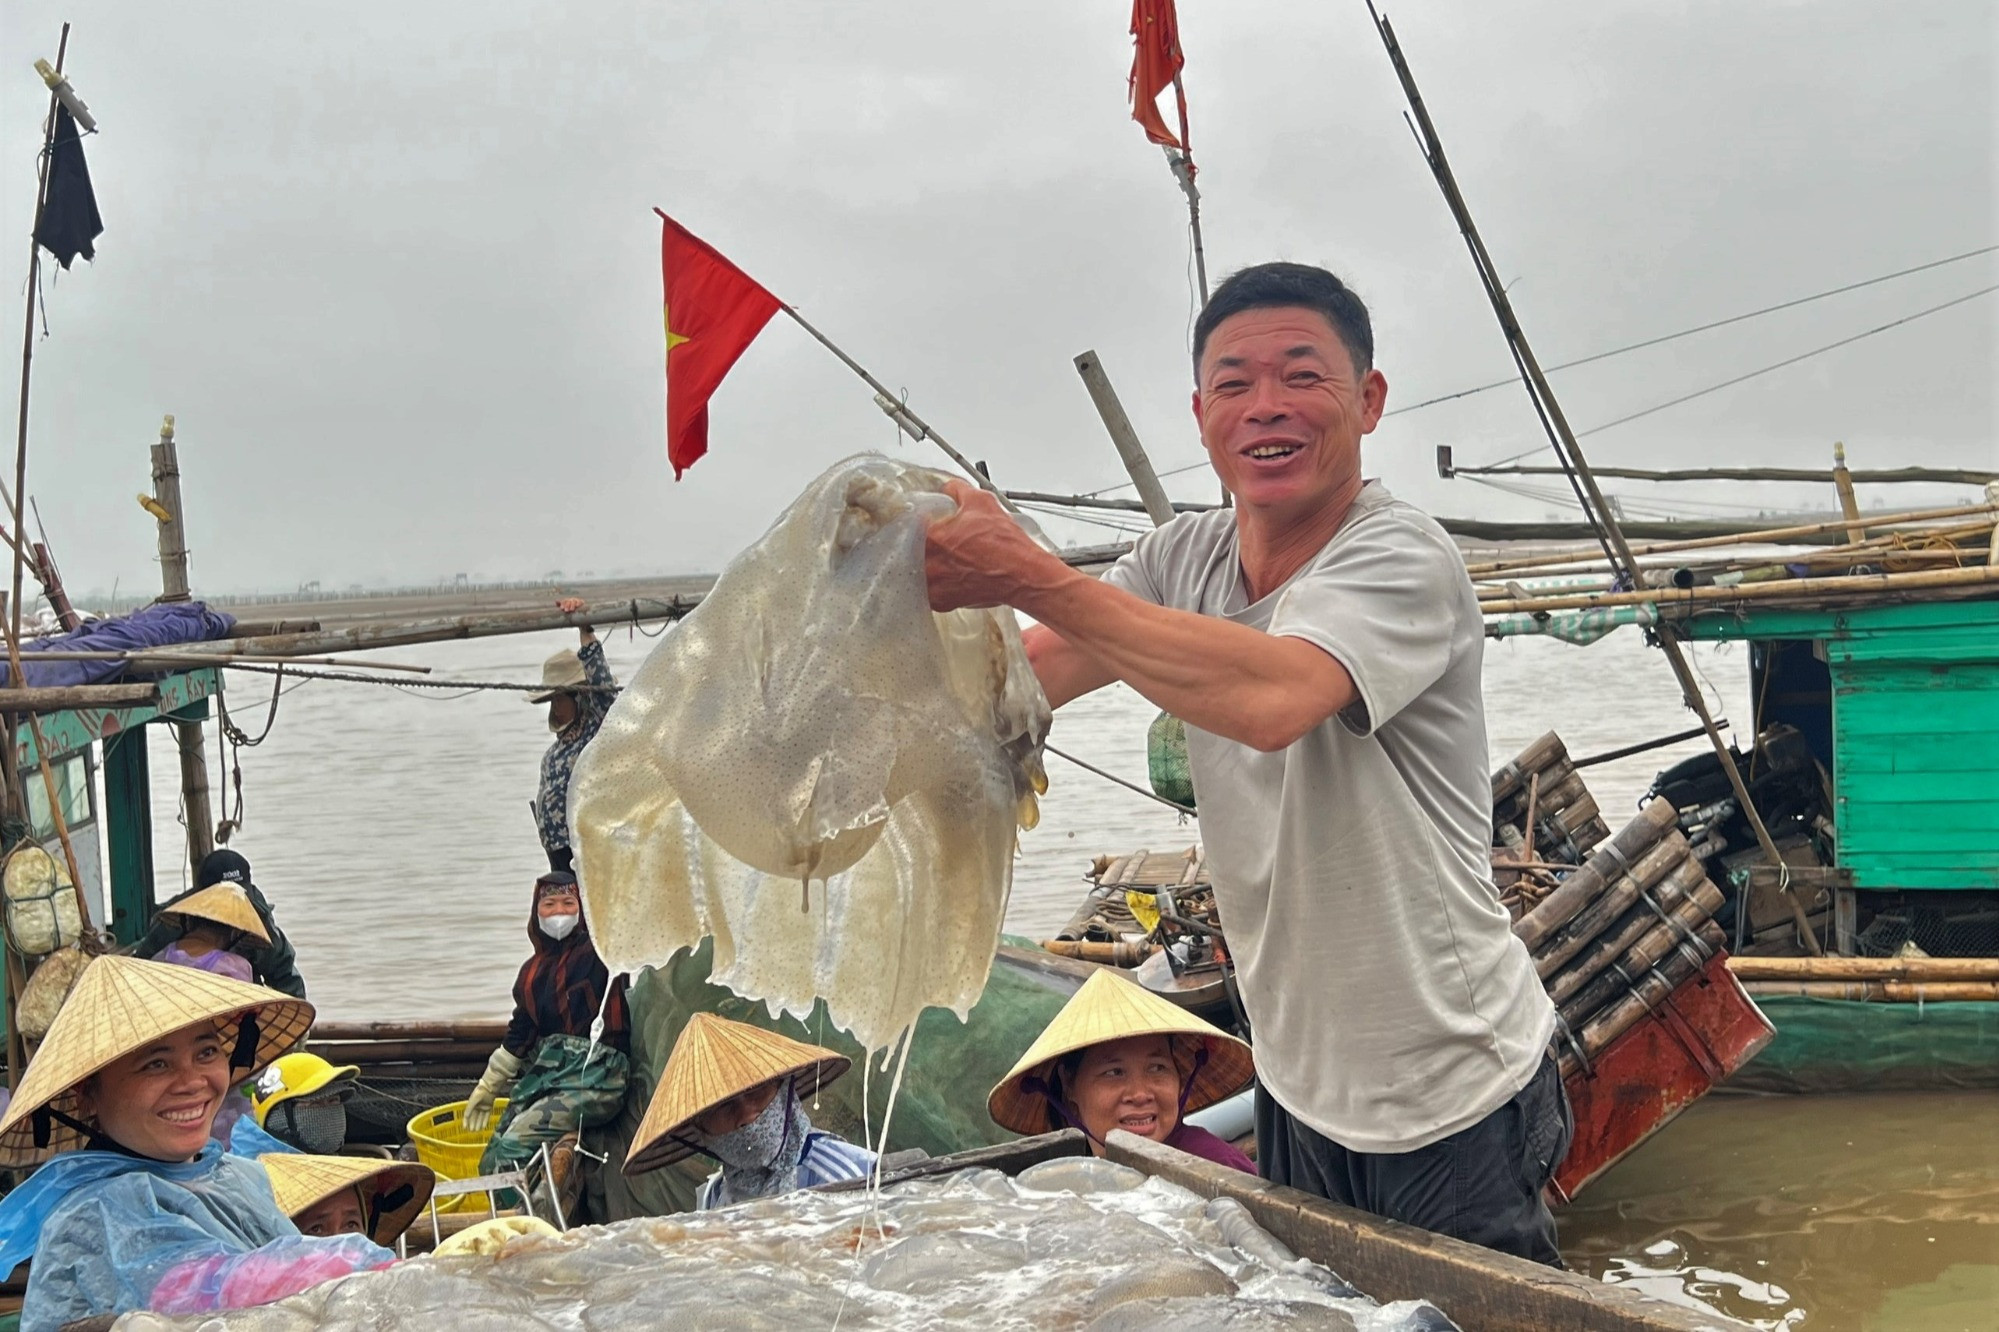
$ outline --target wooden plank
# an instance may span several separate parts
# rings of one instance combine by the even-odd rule
[[[1266,1230],[1298,1254],[1321,1263],[1377,1300],[1428,1299],[1468,1332],[1545,1332],[1549,1329],[1587,1328],[1595,1332],[1709,1332],[1743,1325],[1710,1313],[1651,1299],[1627,1287],[1607,1284],[1374,1216],[1183,1153],[1117,1129],[1108,1138],[1105,1156],[1210,1198],[1231,1196]]]
[[[1961,694],[1976,698],[1999,694],[1999,663],[1991,662],[1989,645],[1986,660],[1943,662],[1899,656],[1895,658],[1857,663],[1832,658],[1834,695],[1838,697],[1865,694],[1926,697],[1938,694]]]
[[[1942,734],[1909,734],[1896,737],[1893,744],[1850,744],[1837,747],[1837,767],[1842,784],[1859,773],[1889,774],[1907,771],[1948,772],[1987,772],[1994,760],[1990,754],[1965,744],[1962,736],[1952,733]]]
[[[924,1160],[883,1174],[883,1187],[910,1180],[974,1169],[997,1169],[1009,1176],[1047,1160],[1089,1154],[1088,1141],[1081,1131],[1069,1129],[1058,1132],[1027,1137],[996,1145]],[[872,1178],[837,1181],[815,1187],[812,1191],[826,1193],[852,1192],[870,1187]]]
[[[1693,637],[1704,639],[1852,639],[1864,637],[1895,638],[1911,630],[1999,624],[1999,601],[1987,600],[1925,602],[1834,610],[1775,608],[1749,608],[1738,614],[1721,614],[1696,619],[1688,625]]]
[[[1861,780],[1846,785],[1845,792],[1850,799],[1863,799],[1869,805],[1985,804],[1962,772],[1941,771],[1912,768],[1889,774],[1863,772],[1849,775]],[[1999,759],[1987,759],[1986,763],[1999,763]]]

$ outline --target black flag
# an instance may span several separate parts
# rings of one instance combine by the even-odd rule
[[[46,202],[35,238],[66,271],[79,254],[86,260],[94,260],[94,240],[103,230],[78,130],[68,109],[58,104],[48,178]]]

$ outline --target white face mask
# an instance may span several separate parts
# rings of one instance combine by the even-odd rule
[[[540,917],[537,925],[543,933],[552,939],[559,941],[567,937],[580,921],[580,915],[574,913]]]

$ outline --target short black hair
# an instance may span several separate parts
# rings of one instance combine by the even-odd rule
[[[1202,355],[1211,333],[1227,318],[1246,311],[1266,308],[1301,307],[1322,314],[1347,348],[1358,376],[1371,370],[1374,346],[1369,312],[1361,299],[1334,274],[1316,266],[1278,261],[1249,266],[1232,274],[1212,293],[1194,324],[1193,361],[1197,383]]]

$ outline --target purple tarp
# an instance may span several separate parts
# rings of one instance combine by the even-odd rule
[[[102,682],[131,668],[118,660],[36,662],[24,659],[38,652],[120,652],[210,641],[230,636],[236,622],[233,616],[209,609],[203,602],[193,601],[149,606],[120,618],[89,623],[72,633],[23,643],[23,672],[30,687],[62,687]],[[4,655],[0,653],[0,686],[12,683]],[[140,673],[158,668],[147,666]]]

